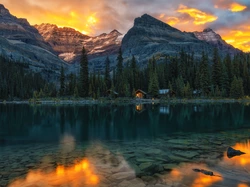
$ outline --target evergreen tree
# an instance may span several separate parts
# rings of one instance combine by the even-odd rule
[[[110,69],[110,61],[109,57],[107,57],[105,63],[105,82],[107,89],[110,89],[111,88],[111,84]]]
[[[64,96],[65,94],[65,77],[64,70],[63,66],[61,66],[60,79],[60,89],[59,93],[60,91],[60,96]]]
[[[83,47],[81,56],[80,67],[80,83],[79,81],[80,89],[80,97],[88,97],[89,93],[89,78],[88,61],[87,54],[85,48]]]
[[[202,90],[202,92],[205,96],[206,95],[209,93],[210,87],[210,78],[209,71],[208,58],[206,54],[205,56],[204,50],[202,53],[202,57],[200,65],[199,78],[197,77],[198,81],[199,79],[200,81],[198,88],[200,86]]]
[[[152,72],[150,76],[149,85],[149,86],[148,90],[152,97],[158,97],[159,91],[159,85],[158,81],[157,74],[156,72]]]
[[[236,99],[240,98],[244,96],[243,84],[242,79],[235,78],[237,77],[235,76],[232,82],[231,87],[230,93],[231,97]]]
[[[221,76],[221,63],[220,58],[218,53],[218,49],[216,48],[214,48],[213,60],[212,69],[212,82],[214,87],[218,86],[220,89],[221,84],[220,86]]]

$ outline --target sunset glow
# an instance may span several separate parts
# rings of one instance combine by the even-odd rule
[[[232,3],[229,9],[230,10],[233,12],[240,12],[246,9],[248,7],[237,3],[233,3],[233,5]]]
[[[196,25],[200,25],[215,21],[216,20],[219,18],[211,14],[204,12],[203,12],[199,10],[194,8],[190,8],[184,5],[180,5],[179,9],[177,11],[180,13],[185,13],[187,14],[194,19],[193,23]]]
[[[58,166],[54,172],[49,173],[45,173],[41,171],[30,171],[25,179],[18,179],[8,186],[11,187],[21,187],[19,186],[26,187],[35,185],[50,186],[57,186],[62,185],[78,187],[85,186],[85,185],[90,186],[95,186],[99,183],[99,179],[97,175],[94,172],[93,168],[90,163],[86,158],[79,163],[75,164],[75,165],[70,167]]]
[[[50,1],[36,2],[29,0],[25,1],[21,0],[0,0],[1,3],[10,10],[11,14],[20,17],[27,18],[31,25],[46,23],[56,24],[61,27],[68,27],[73,28],[87,35],[94,36],[116,29],[122,33],[126,33],[133,25],[133,22],[135,18],[146,13],[155,17],[170,25],[175,27],[180,30],[189,32],[196,31],[201,31],[207,27],[211,28],[216,32],[222,36],[222,38],[235,47],[240,49],[246,52],[250,51],[249,36],[250,30],[248,22],[250,15],[249,11],[244,11],[249,8],[246,0],[238,1],[215,0],[211,1],[202,0],[197,2],[188,0],[177,1],[170,4],[162,3],[145,3],[141,0],[138,1],[142,9],[138,9],[138,3],[131,1],[124,2],[122,1],[116,1],[116,3],[110,3],[110,1],[105,0],[101,1],[97,0],[88,0],[84,1],[72,0],[70,2],[58,0]],[[241,16],[243,12],[245,15]]]

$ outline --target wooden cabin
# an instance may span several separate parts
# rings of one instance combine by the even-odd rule
[[[111,97],[117,98],[119,94],[115,91],[110,89],[108,91],[107,89],[106,96],[111,98],[113,98]]]
[[[141,99],[146,99],[147,97],[147,93],[139,89],[135,92],[135,97]]]
[[[202,95],[202,91],[200,90],[194,90],[193,92],[193,96],[196,97],[200,97]]]
[[[162,97],[171,97],[175,96],[175,92],[169,89],[163,89],[159,90],[159,96]]]

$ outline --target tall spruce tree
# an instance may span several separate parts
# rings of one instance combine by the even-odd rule
[[[110,60],[108,56],[105,61],[105,73],[104,77],[105,75],[104,79],[105,77],[105,82],[107,89],[110,89],[111,87],[111,83],[110,68]]]
[[[123,60],[122,51],[120,47],[119,52],[117,57],[117,61],[116,76],[116,81],[115,79],[116,85],[116,89],[118,92],[120,96],[124,96],[124,94],[125,90],[123,89],[124,87],[125,82],[124,82],[123,78],[124,80],[123,71]]]
[[[215,89],[218,86],[220,89],[221,87],[220,83],[221,79],[221,64],[220,55],[219,57],[218,49],[216,48],[214,48],[213,58],[212,71],[212,82]]]
[[[199,84],[201,87],[203,95],[208,95],[210,88],[210,76],[209,71],[208,58],[207,54],[206,56],[203,50],[202,55],[202,59],[201,59],[199,75],[200,84]]]
[[[65,94],[65,77],[64,70],[63,66],[61,66],[60,79],[60,89],[59,93],[60,91],[60,96],[64,96]]]
[[[86,51],[84,47],[83,46],[82,51],[80,63],[80,76],[79,83],[80,89],[79,96],[82,97],[88,97],[89,93],[89,74],[88,63],[88,59]]]

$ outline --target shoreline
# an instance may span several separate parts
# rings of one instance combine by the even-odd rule
[[[39,105],[92,105],[113,104],[219,104],[228,103],[228,104],[232,103],[236,103],[245,104],[250,103],[250,99],[169,99],[163,100],[157,99],[151,100],[153,99],[139,99],[117,98],[119,99],[111,100],[106,100],[98,99],[100,100],[81,99],[75,100],[67,99],[61,99],[63,100],[57,99],[43,99],[35,101],[26,100],[20,101],[0,101],[0,104],[20,104]]]

